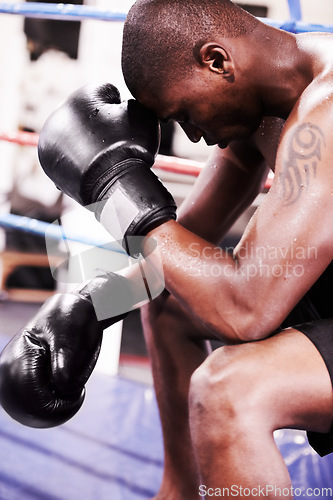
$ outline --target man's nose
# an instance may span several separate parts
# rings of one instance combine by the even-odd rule
[[[199,142],[203,135],[203,133],[200,129],[195,126],[191,124],[184,123],[180,123],[180,125],[190,140],[195,143]]]

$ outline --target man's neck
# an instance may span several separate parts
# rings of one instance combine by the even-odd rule
[[[261,33],[257,33],[258,37],[258,47],[261,47],[261,52],[258,52],[258,71],[261,75],[259,79],[260,92],[262,99],[264,114],[268,116],[275,116],[286,119],[294,107],[300,96],[313,79],[313,70],[310,56],[299,48],[296,36],[289,33],[283,32],[270,27],[263,27]]]

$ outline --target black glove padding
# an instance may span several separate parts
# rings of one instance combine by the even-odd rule
[[[43,127],[40,136],[38,150],[40,163],[46,173],[53,181],[59,189],[83,205],[93,210],[97,218],[116,240],[121,240],[126,252],[134,254],[128,246],[127,238],[133,236],[146,236],[149,231],[166,221],[176,218],[176,206],[173,198],[154,173],[150,169],[154,163],[159,146],[160,134],[159,124],[155,115],[133,99],[121,102],[118,90],[111,84],[86,86],[73,93],[63,105],[51,115]]]
[[[57,294],[48,299],[37,313],[28,323],[6,346],[0,355],[0,403],[7,413],[17,421],[30,427],[45,428],[62,424],[72,417],[82,405],[85,393],[84,387],[94,368],[100,351],[103,329],[124,318],[127,314],[115,315],[108,320],[98,321],[92,301],[106,296],[111,289],[117,298],[113,309],[119,312],[119,305],[125,302],[128,312],[131,299],[131,291],[126,279],[113,273],[109,273],[95,279],[81,290],[71,293]]]

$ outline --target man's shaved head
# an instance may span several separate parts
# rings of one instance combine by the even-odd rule
[[[141,91],[153,93],[155,88],[161,88],[170,82],[181,81],[181,78],[191,71],[199,53],[200,47],[208,41],[213,41],[216,36],[230,38],[241,36],[252,31],[259,22],[255,18],[229,0],[137,0],[129,12],[124,27],[122,57],[122,68],[126,84],[134,97]]]

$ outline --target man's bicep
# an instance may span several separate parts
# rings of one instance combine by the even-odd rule
[[[180,207],[178,221],[189,230],[203,238],[217,244],[237,219],[252,202],[260,191],[267,177],[268,169],[260,153],[248,145],[233,144],[233,146],[223,150],[217,147],[213,151],[205,167],[198,178],[189,196]]]
[[[320,276],[332,259],[333,228],[331,222],[333,215],[333,178],[330,163],[333,152],[324,130],[317,123],[309,122],[296,123],[288,128],[282,139],[278,153],[275,177],[272,187],[255,214],[235,252],[239,267],[250,274],[257,273],[257,278],[249,281],[253,283],[253,290],[257,289],[256,296],[265,303],[268,311],[279,322],[294,306]]]

